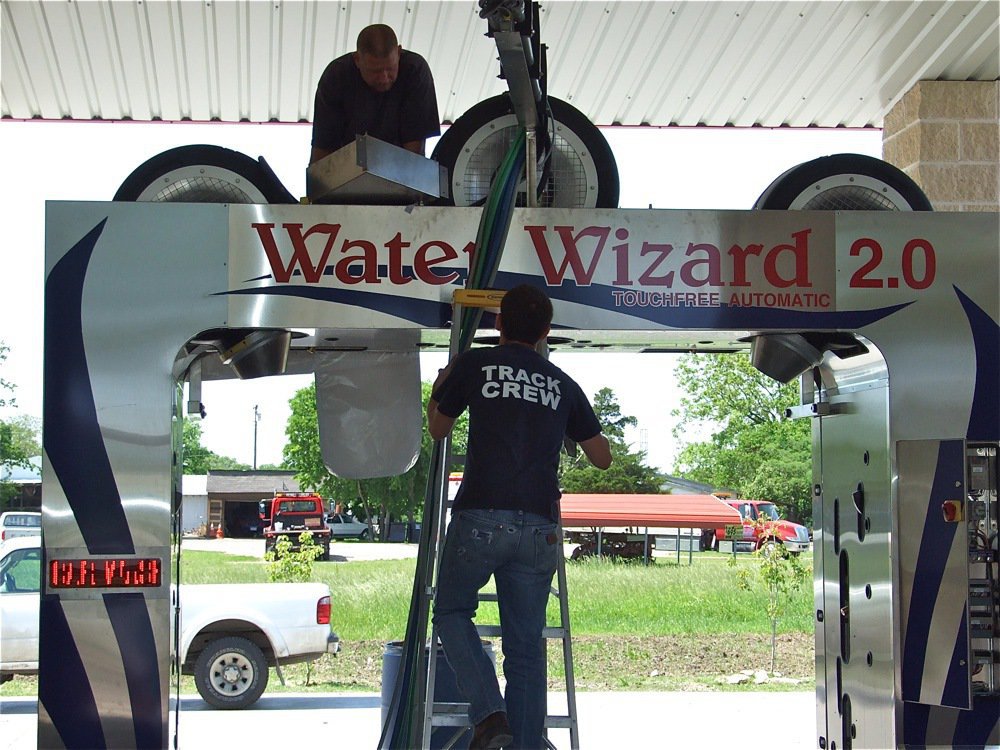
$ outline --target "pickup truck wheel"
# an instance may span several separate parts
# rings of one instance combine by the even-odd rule
[[[319,557],[320,561],[330,561],[330,549],[329,542],[323,546],[321,555]]]
[[[362,541],[366,541],[369,537],[369,533],[367,529],[365,529],[358,535],[358,539]]]
[[[226,709],[243,709],[257,701],[266,688],[269,675],[266,659],[258,646],[244,637],[223,637],[209,643],[198,657],[195,669],[195,680],[198,691],[204,700],[215,708]]]

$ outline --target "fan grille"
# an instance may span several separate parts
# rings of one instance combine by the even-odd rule
[[[557,132],[554,137],[550,171],[537,204],[543,207],[585,207],[589,188],[585,167],[581,159],[586,153],[580,154]],[[467,166],[461,180],[455,188],[457,202],[461,205],[475,205],[485,200],[489,193],[491,183],[518,132],[517,126],[499,128],[481,141],[470,155]],[[525,184],[521,181],[516,205],[525,206]]]
[[[200,177],[186,178],[173,181],[148,200],[155,202],[219,203],[253,203],[249,195],[238,187],[223,179],[209,176]]]
[[[833,187],[822,191],[813,197],[802,206],[803,210],[850,210],[893,211],[900,209],[886,196],[870,188],[854,185]]]

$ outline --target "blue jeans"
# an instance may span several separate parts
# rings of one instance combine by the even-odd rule
[[[470,704],[469,715],[474,724],[495,712],[506,710],[514,738],[513,749],[536,750],[542,747],[547,692],[546,649],[542,636],[551,583],[562,548],[556,524],[544,516],[519,511],[497,510],[465,510],[454,515],[449,526],[442,555],[433,620],[450,666],[455,674],[458,687]],[[506,686],[505,699],[501,697],[495,672],[473,623],[480,589],[488,582],[491,575],[495,578],[500,615]]]

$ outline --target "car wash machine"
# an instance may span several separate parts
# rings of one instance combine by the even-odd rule
[[[847,154],[817,160],[783,173],[748,211],[617,210],[617,172],[607,143],[577,110],[544,94],[544,55],[529,11],[523,16],[490,20],[511,92],[475,106],[442,137],[432,160],[402,158],[392,147],[363,138],[310,173],[310,205],[296,203],[263,162],[215,147],[185,147],[153,158],[134,172],[112,202],[49,202],[46,214],[43,515],[45,568],[40,615],[39,747],[167,747],[176,743],[171,706],[173,597],[172,536],[179,528],[179,430],[184,410],[198,415],[204,379],[315,372],[323,453],[331,471],[349,477],[405,472],[417,454],[421,429],[419,351],[447,349],[453,292],[464,285],[491,176],[516,132],[527,130],[527,188],[522,182],[493,286],[501,290],[525,281],[545,287],[555,307],[553,350],[651,352],[749,352],[758,369],[784,383],[800,377],[802,400],[788,417],[811,419],[813,439],[817,748],[984,747],[1000,744],[997,450],[1000,439],[1000,231],[997,213],[936,214],[912,180],[882,161]]]

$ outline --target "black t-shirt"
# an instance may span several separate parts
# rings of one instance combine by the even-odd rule
[[[355,141],[356,134],[367,134],[398,146],[410,141],[425,139],[440,134],[440,123],[433,80],[427,62],[417,53],[401,50],[397,79],[387,92],[377,92],[365,84],[350,52],[330,62],[319,80],[315,98],[312,146],[333,151]]]
[[[560,496],[557,472],[564,435],[580,443],[600,434],[601,426],[586,395],[571,378],[532,349],[515,343],[469,351],[457,359],[448,379],[432,394],[442,415],[455,418],[469,408],[469,440],[463,478],[452,509],[495,509],[522,510],[558,519],[557,502]]]

